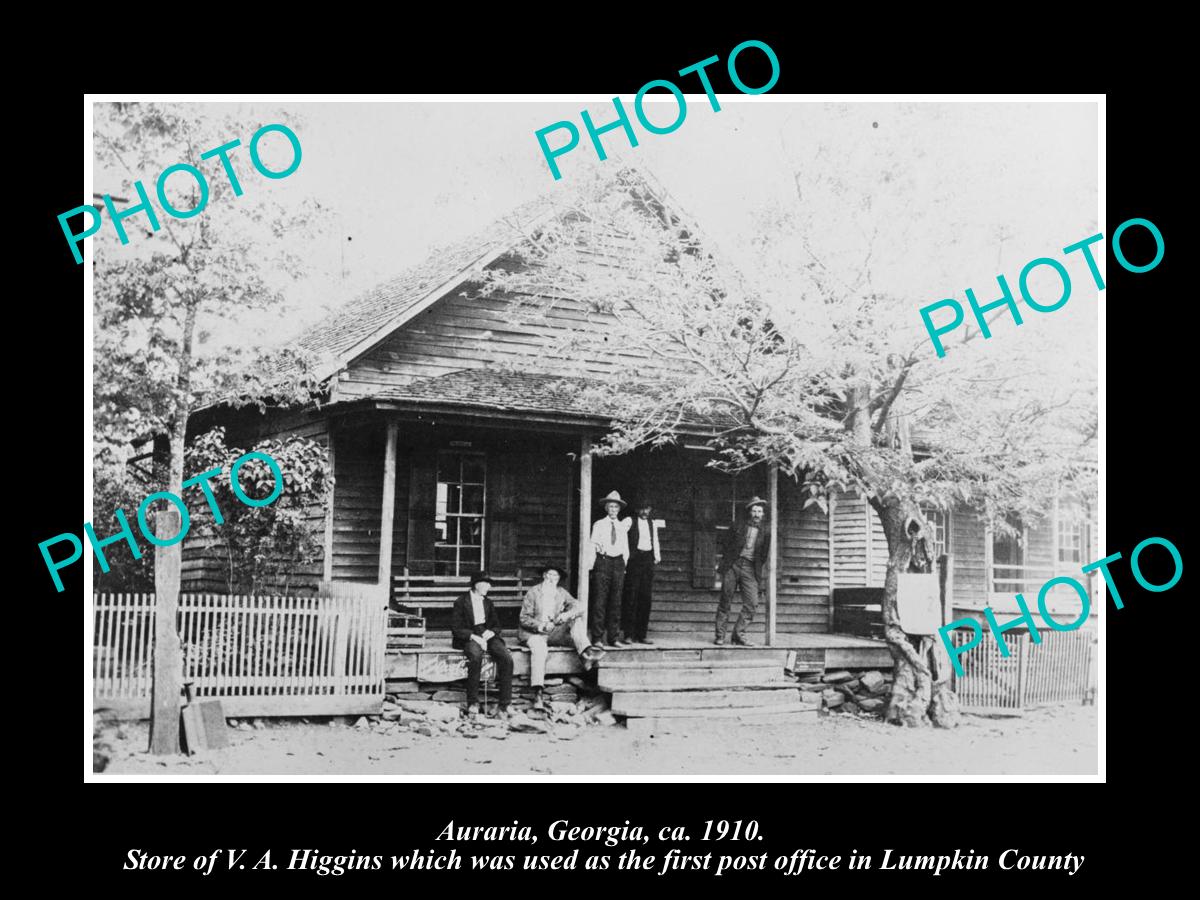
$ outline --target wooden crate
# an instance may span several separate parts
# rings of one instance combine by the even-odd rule
[[[389,609],[388,614],[387,641],[387,650],[425,647],[426,627],[425,617]]]

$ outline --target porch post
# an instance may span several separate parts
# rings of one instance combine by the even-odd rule
[[[779,501],[778,480],[778,465],[772,462],[768,468],[768,499],[771,512],[769,520],[769,549],[766,620],[766,646],[775,645],[776,636],[778,564],[779,557],[778,538]]]
[[[994,585],[994,563],[993,530],[991,523],[985,521],[984,534],[984,561],[985,583],[984,599],[985,605],[990,606]]]
[[[324,552],[323,569],[323,579],[328,585],[333,579],[334,496],[336,474],[334,441],[335,437],[332,423],[330,423],[328,436],[327,461],[329,472],[329,481],[327,487],[327,500],[325,514]]]
[[[393,522],[395,499],[396,466],[398,431],[398,423],[388,423],[384,459],[378,581],[385,598],[390,599],[391,593]]]
[[[577,595],[583,607],[585,619],[588,615],[589,581],[586,565],[587,561],[587,545],[590,540],[591,529],[592,485],[592,443],[590,435],[581,436],[580,453],[580,495],[579,518],[579,542],[577,550]]]

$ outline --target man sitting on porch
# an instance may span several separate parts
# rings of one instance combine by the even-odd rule
[[[477,706],[482,714],[487,712],[479,702],[479,685],[484,653],[488,653],[494,661],[499,689],[499,718],[507,718],[512,696],[513,659],[500,633],[501,629],[493,602],[486,597],[491,587],[490,576],[484,572],[476,572],[470,576],[470,590],[455,601],[452,617],[452,646],[465,652],[468,664],[466,713],[472,717]]]
[[[520,613],[520,641],[530,648],[530,683],[535,692],[533,708],[544,711],[543,690],[549,646],[573,646],[583,659],[585,671],[591,668],[597,655],[603,651],[598,648],[589,648],[590,643],[584,618],[584,606],[559,584],[565,576],[564,569],[554,564],[548,564],[542,570],[542,581],[527,592]]]

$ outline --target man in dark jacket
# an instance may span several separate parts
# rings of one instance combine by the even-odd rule
[[[722,580],[722,591],[715,622],[715,643],[719,645],[725,642],[726,626],[735,593],[741,593],[742,609],[733,630],[732,643],[748,646],[756,646],[746,638],[746,631],[753,619],[769,553],[769,538],[764,521],[767,502],[757,497],[746,503],[747,518],[739,524],[735,522],[726,535],[723,543],[721,568]]]
[[[486,572],[475,572],[470,579],[470,590],[455,601],[452,616],[452,647],[465,651],[468,668],[466,713],[471,716],[478,705],[479,712],[487,713],[478,700],[480,678],[484,653],[488,653],[494,661],[499,689],[499,717],[507,718],[512,696],[513,659],[502,637],[498,617],[492,601],[486,598],[491,586],[490,578]]]

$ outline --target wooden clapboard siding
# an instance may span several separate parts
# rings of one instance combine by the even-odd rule
[[[705,465],[711,456],[675,447],[652,451],[641,451],[622,458],[605,458],[599,462],[593,492],[597,498],[616,488],[626,498],[634,501],[644,493],[654,501],[654,517],[666,521],[659,533],[662,562],[657,566],[650,629],[659,633],[711,631],[719,598],[719,590],[706,586],[696,564],[696,528],[728,523],[732,509],[729,500],[729,476]],[[818,506],[803,511],[799,487],[785,478],[781,483],[780,572],[778,583],[777,630],[789,632],[824,632],[829,630],[829,557],[828,522]],[[761,473],[748,473],[738,498],[761,492]],[[765,604],[760,604],[754,630],[759,633],[765,621]],[[701,517],[697,518],[697,497],[702,501]],[[734,617],[741,603],[735,599]],[[600,518],[598,508],[590,518]],[[727,498],[718,504],[714,498]]]
[[[789,631],[830,631],[829,598],[831,586],[828,521],[826,514],[814,503],[805,510],[802,488],[791,479],[781,478],[780,485],[779,537],[780,541],[778,586],[777,629]]]
[[[863,587],[872,586],[872,570],[868,563],[867,542],[867,527],[869,507],[865,499],[854,492],[837,495],[833,526],[834,562],[834,582],[836,587]]]
[[[381,387],[463,370],[495,368],[499,363],[519,364],[522,371],[537,374],[563,373],[563,363],[544,353],[544,349],[567,329],[592,329],[599,331],[606,327],[604,314],[590,312],[582,302],[561,297],[543,316],[516,309],[513,295],[501,294],[481,298],[475,290],[467,290],[465,297],[460,290],[445,297],[340,372],[336,399],[343,400],[376,394]],[[572,375],[605,375],[636,362],[641,368],[655,368],[659,365],[644,356],[615,348],[610,354],[587,359],[584,372],[573,370]]]
[[[871,529],[871,535],[869,545],[869,576],[868,587],[884,587],[889,556],[886,534],[878,514],[868,502],[866,508]]]
[[[376,583],[378,579],[384,456],[385,424],[339,428],[335,437],[336,481],[334,495],[333,552],[333,580]],[[400,571],[405,564],[409,483],[408,474],[412,449],[406,445],[402,434],[397,450],[397,472],[393,526],[393,571]]]
[[[516,566],[528,574],[534,572],[549,561],[572,568],[573,552],[568,531],[570,512],[572,473],[572,460],[566,453],[548,448],[530,448],[521,453],[509,453],[506,457],[516,467],[517,499],[516,548]]]
[[[957,602],[986,603],[988,590],[988,574],[985,570],[986,560],[985,542],[986,538],[986,527],[981,513],[974,508],[961,504],[954,507],[951,518],[951,543],[953,562],[953,600]]]
[[[1056,523],[1051,515],[1047,515],[1029,524],[1026,534],[1025,565],[1029,568],[1027,574],[1028,580],[1036,580],[1039,585],[1053,577],[1057,555],[1056,538]]]

